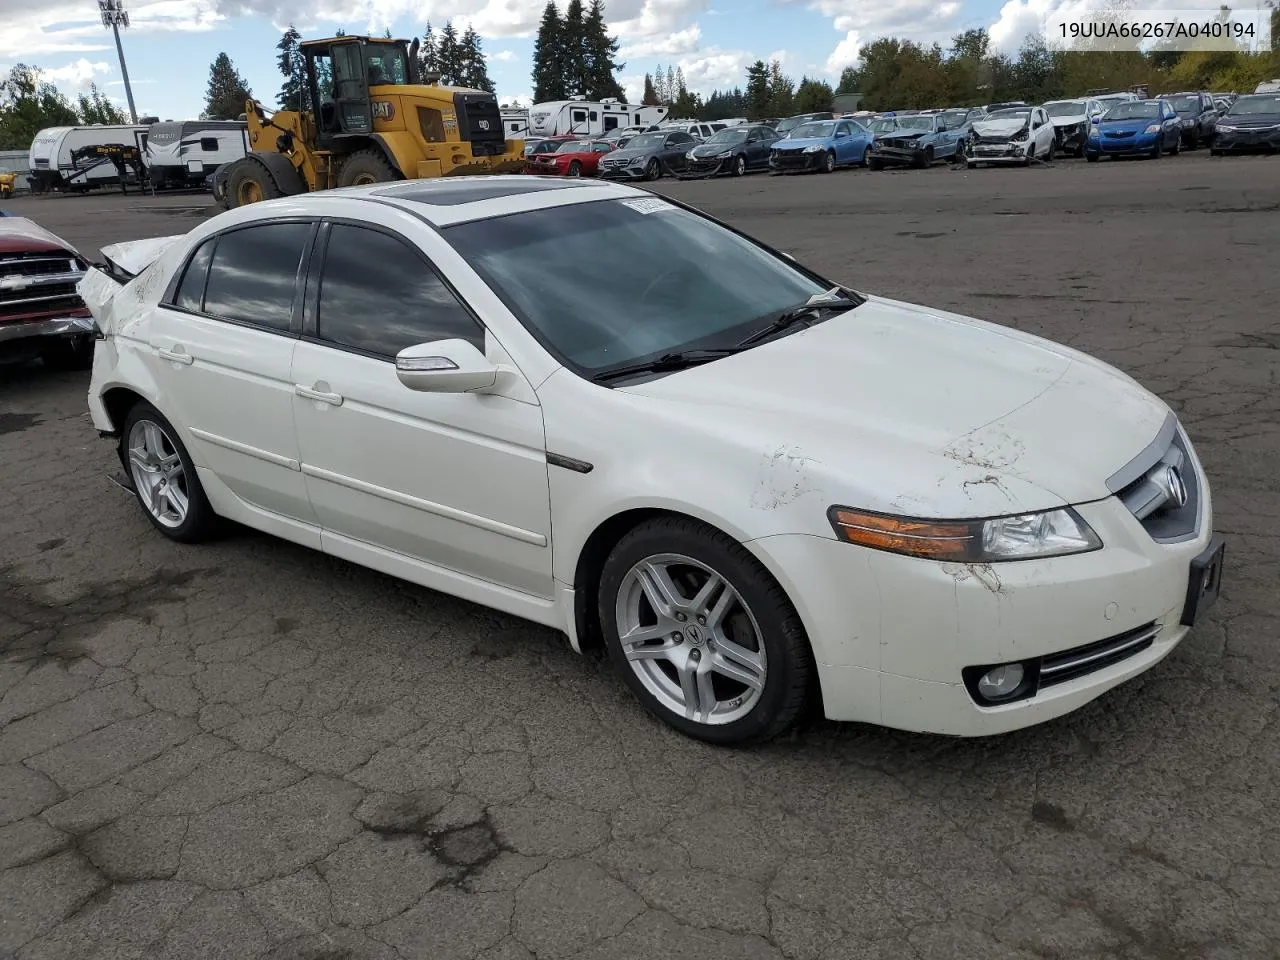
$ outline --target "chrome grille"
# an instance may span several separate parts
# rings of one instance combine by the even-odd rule
[[[1199,471],[1188,438],[1171,414],[1153,443],[1107,482],[1109,488],[1157,542],[1176,542],[1194,537],[1199,531],[1202,495]]]
[[[1039,688],[1066,682],[1091,674],[1130,658],[1152,646],[1162,627],[1155,621],[1129,631],[1100,641],[1042,658],[1039,670]]]

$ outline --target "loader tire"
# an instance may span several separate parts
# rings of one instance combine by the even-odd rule
[[[393,181],[402,178],[380,151],[369,149],[352,153],[341,166],[338,176],[338,186],[345,187]]]
[[[228,210],[254,203],[283,196],[270,173],[260,164],[252,159],[245,158],[231,163],[226,178],[226,188],[224,204]]]

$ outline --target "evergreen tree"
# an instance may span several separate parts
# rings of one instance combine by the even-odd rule
[[[657,105],[666,105],[669,101],[665,85],[665,73],[661,64],[657,64],[653,75],[655,95],[657,101]]]
[[[462,68],[461,55],[461,50],[456,30],[451,23],[447,23],[441,32],[437,50],[439,69],[441,76],[441,83],[445,85],[459,85]]]
[[[860,78],[859,72],[853,67],[845,67],[842,71],[836,91],[836,95],[841,95],[854,94],[859,92]]]
[[[653,77],[650,73],[646,73],[644,77],[644,89],[641,104],[647,106],[653,106],[661,104],[656,90]]]
[[[6,78],[0,80],[0,150],[27,150],[40,130],[52,126],[74,126],[82,122],[74,107],[53,83],[41,82],[39,68],[21,63],[13,65]]]
[[[808,113],[833,110],[834,93],[830,86],[824,82],[803,77],[795,95],[793,110],[798,113]]]
[[[127,120],[122,110],[110,101],[102,92],[95,83],[91,83],[89,92],[80,94],[78,100],[80,122],[87,125],[100,124],[126,124]]]
[[[482,40],[472,26],[468,25],[462,37],[460,47],[461,85],[475,89],[494,92],[494,86],[487,73],[487,66],[482,49]]]
[[[602,0],[592,0],[584,21],[586,74],[587,87],[584,92],[589,100],[602,100],[610,98],[623,99],[625,95],[615,75],[626,65],[616,62],[619,45],[616,38],[609,36],[604,18]]]
[[[588,94],[588,81],[587,42],[585,31],[585,24],[582,0],[569,0],[563,22],[563,48],[566,85],[570,96]]]
[[[291,23],[275,48],[280,52],[277,58],[278,68],[285,80],[276,98],[278,106],[284,110],[301,111],[305,110],[306,89],[304,61],[299,44],[302,36]]]
[[[667,66],[664,82],[664,102],[669,105],[673,104],[678,94],[678,89],[674,70],[671,66]]]
[[[747,84],[746,93],[747,115],[750,120],[759,120],[770,116],[769,69],[762,60],[757,60],[747,69]]]
[[[253,95],[226,52],[220,52],[210,67],[210,77],[207,88],[205,109],[202,118],[217,120],[233,120],[245,113],[246,101]]]
[[[769,115],[773,116],[786,117],[794,113],[793,96],[794,85],[791,79],[783,74],[780,61],[774,60],[770,63],[768,78],[768,90],[769,98],[768,105]]]
[[[532,79],[534,90],[533,98],[536,103],[568,99],[568,94],[564,64],[564,25],[553,0],[548,0],[543,13],[534,47]]]
[[[440,73],[437,41],[431,23],[427,22],[419,48],[419,63],[420,71],[423,75]]]

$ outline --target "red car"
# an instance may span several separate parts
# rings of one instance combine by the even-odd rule
[[[92,359],[94,339],[92,317],[76,289],[88,266],[84,258],[68,243],[26,218],[2,216],[0,220],[0,354],[38,355],[49,365],[59,369],[88,368]]]
[[[543,153],[532,156],[527,166],[528,172],[534,174],[575,177],[596,175],[600,157],[610,152],[615,148],[615,144],[606,141],[586,140],[575,140],[564,143],[554,153]]]

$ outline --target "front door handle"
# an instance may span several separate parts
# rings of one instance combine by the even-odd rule
[[[342,404],[344,398],[341,394],[313,389],[300,384],[295,384],[295,393],[299,396],[304,398],[326,403],[337,406]]]
[[[195,359],[189,354],[179,345],[175,345],[173,350],[162,348],[157,349],[158,356],[164,359],[187,365],[191,365]]]

